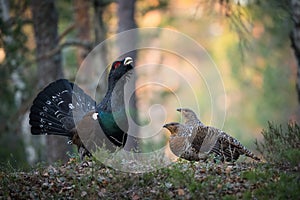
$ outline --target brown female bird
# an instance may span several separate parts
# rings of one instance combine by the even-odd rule
[[[170,123],[163,126],[171,132],[170,143],[170,147],[173,153],[178,156],[185,159],[197,161],[206,158],[208,154],[213,154],[222,161],[229,161],[233,162],[237,160],[240,155],[244,155],[253,159],[259,161],[260,159],[244,146],[236,139],[219,129],[209,126],[204,125],[198,118],[197,115],[190,109],[183,108],[177,109],[182,115],[184,120],[184,124],[176,123]]]

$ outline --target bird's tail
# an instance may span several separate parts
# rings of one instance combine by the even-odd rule
[[[253,153],[249,150],[245,148],[245,155],[257,161],[261,161],[262,160]]]
[[[89,96],[80,88],[76,85],[64,79],[60,79],[50,84],[42,91],[36,97],[30,110],[30,118],[29,123],[31,126],[31,133],[34,135],[57,135],[66,136],[71,138],[74,132],[72,130],[75,126],[78,121],[88,112],[95,109],[96,103],[93,99]]]

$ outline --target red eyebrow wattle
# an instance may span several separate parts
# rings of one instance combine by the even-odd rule
[[[114,65],[114,69],[118,68],[121,64],[121,62],[116,62]]]

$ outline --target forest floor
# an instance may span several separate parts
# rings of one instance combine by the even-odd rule
[[[225,163],[203,162],[189,162],[181,160],[166,167],[149,172],[143,173],[129,173],[121,172],[105,166],[94,161],[88,166],[84,166],[74,159],[65,164],[45,165],[39,165],[34,168],[24,172],[11,169],[0,170],[0,199],[83,199],[131,199],[135,200],[144,199],[300,199],[300,173],[299,166],[291,168],[274,166],[266,163],[242,162],[238,162],[234,164]]]

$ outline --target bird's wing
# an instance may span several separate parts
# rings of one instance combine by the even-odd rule
[[[197,127],[193,127],[191,136],[189,136],[189,141],[191,144],[191,146],[199,152],[207,133],[207,127],[205,126],[195,126]]]
[[[77,125],[76,128],[78,134],[80,138],[79,142],[82,142],[84,145],[86,147],[93,152],[97,150],[98,147],[102,147],[105,146],[105,148],[111,150],[115,150],[114,145],[111,145],[111,143],[107,137],[104,133],[98,121],[98,119],[93,116],[95,112],[93,111],[88,113],[87,113]],[[76,143],[73,138],[73,143],[76,144]]]
[[[191,161],[195,161],[199,160],[197,153],[197,150],[191,147],[191,143],[188,141],[188,137],[186,136],[180,136],[176,135],[172,136],[172,134],[169,141],[170,147],[170,151],[171,149],[172,153],[181,158]]]
[[[171,136],[169,142],[171,151],[176,155],[176,156],[181,157],[181,156],[186,150],[187,149],[186,144],[187,144],[186,141],[186,137],[180,136]]]
[[[204,126],[202,129],[206,134],[205,138],[204,138],[201,146],[199,151],[202,153],[209,153],[213,148],[216,144],[219,138],[220,134],[219,135],[219,130],[213,127],[208,126]]]
[[[74,122],[77,124],[86,114],[92,111],[95,112],[96,104],[97,103],[78,86],[79,85],[73,84],[72,97],[72,102],[73,106],[74,106],[72,110]]]

